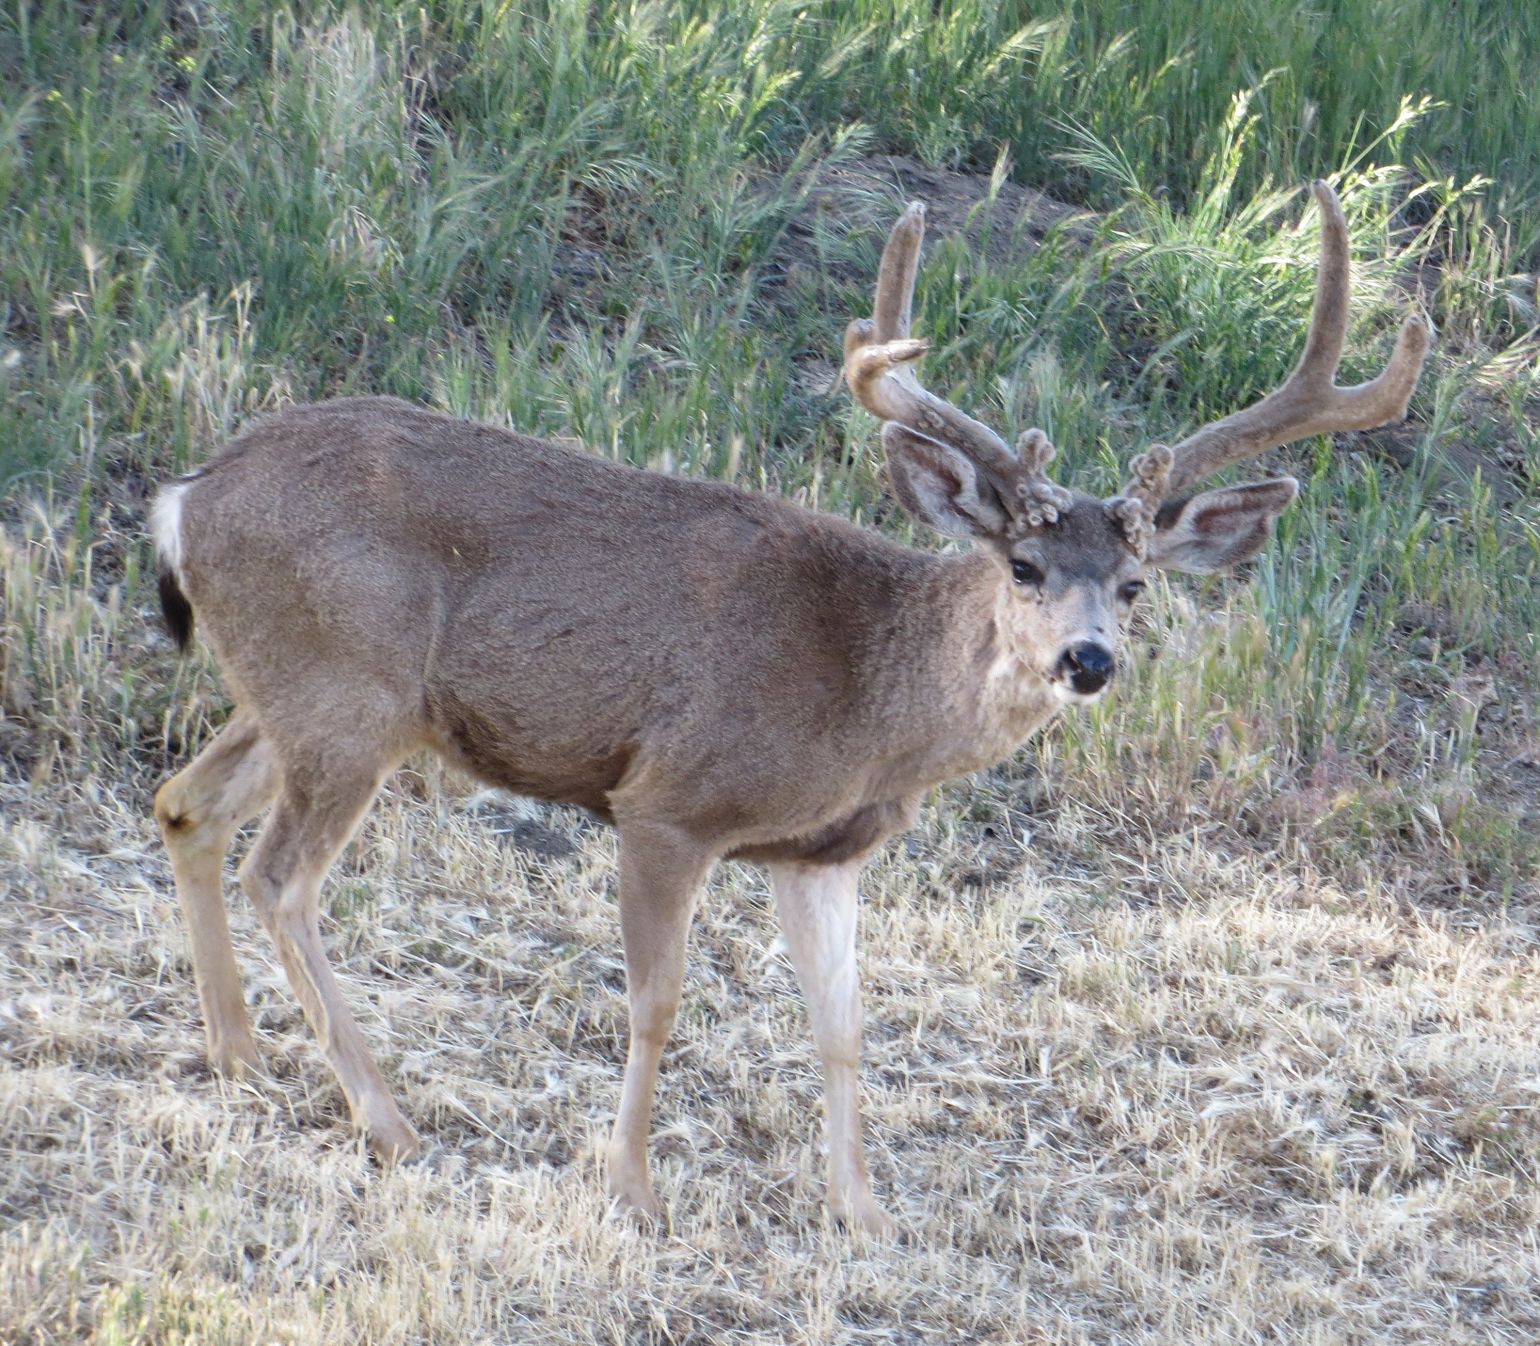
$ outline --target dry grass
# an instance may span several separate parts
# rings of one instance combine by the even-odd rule
[[[1113,814],[1069,801],[1038,812],[1027,864],[965,883],[979,838],[945,801],[871,873],[862,935],[869,1015],[866,1075],[877,1184],[910,1233],[903,1247],[872,1247],[824,1223],[817,1156],[818,1080],[803,1015],[757,871],[723,868],[699,916],[678,1034],[666,1060],[655,1151],[671,1228],[642,1230],[607,1216],[595,1160],[618,1093],[625,1015],[610,836],[560,811],[529,827],[429,764],[397,777],[340,866],[331,891],[330,942],[371,1041],[434,1149],[427,1163],[380,1173],[349,1134],[344,1104],[247,906],[233,902],[235,938],[273,1078],[236,1087],[208,1075],[170,879],[147,810],[147,779],[77,776],[39,759],[32,785],[12,773],[0,787],[0,946],[7,950],[0,986],[0,1340],[8,1342],[1170,1342],[1532,1342],[1540,1332],[1540,1191],[1535,1180],[1540,1082],[1540,960],[1523,910],[1443,913],[1420,907],[1410,870],[1348,892],[1296,851],[1287,859],[1212,828],[1152,838]]]

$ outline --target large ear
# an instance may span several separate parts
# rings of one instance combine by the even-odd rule
[[[904,509],[916,520],[943,533],[957,537],[978,538],[1002,531],[1008,519],[995,490],[971,459],[955,449],[892,420],[883,426],[881,436],[893,489]]]
[[[1169,519],[1160,516],[1148,551],[1148,563],[1154,567],[1194,573],[1209,573],[1249,559],[1262,550],[1272,535],[1274,520],[1296,497],[1299,483],[1290,477],[1205,491],[1180,504]]]

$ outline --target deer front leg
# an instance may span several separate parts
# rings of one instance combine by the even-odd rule
[[[809,1011],[813,1035],[824,1067],[829,1208],[836,1219],[882,1237],[892,1237],[897,1227],[872,1196],[864,1158],[858,1080],[862,1016],[856,957],[857,893],[861,861],[830,865],[777,864],[770,867],[774,895],[791,956]]]
[[[664,824],[620,823],[620,908],[630,1010],[630,1043],[618,1113],[608,1152],[608,1192],[618,1205],[656,1218],[662,1213],[648,1176],[647,1150],[652,1106],[661,1054],[673,1025],[681,994],[686,943],[696,894],[712,859],[680,831]]]

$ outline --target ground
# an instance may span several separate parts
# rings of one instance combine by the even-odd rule
[[[1528,1342],[1540,1331],[1540,1202],[1532,1172],[1540,1078],[1540,967],[1528,913],[1419,907],[1394,873],[1348,892],[1310,864],[1192,832],[1156,837],[1067,797],[1035,808],[1018,867],[974,864],[997,824],[958,824],[949,799],[870,873],[861,932],[868,1015],[865,1079],[876,1184],[907,1233],[898,1247],[876,1246],[830,1226],[821,1212],[817,1072],[761,876],[746,865],[722,868],[700,908],[679,1030],[665,1061],[655,1151],[668,1228],[636,1227],[606,1210],[597,1157],[617,1096],[625,1022],[610,835],[570,812],[521,810],[424,765],[393,782],[333,879],[329,942],[373,1044],[432,1149],[424,1162],[380,1172],[350,1134],[343,1103],[247,906],[233,902],[235,939],[272,1077],[236,1086],[209,1075],[173,894],[144,795],[4,786],[2,1047],[0,1321],[6,1341],[99,1341],[940,1342]],[[1024,780],[1009,766],[978,784],[980,800],[1014,799]]]

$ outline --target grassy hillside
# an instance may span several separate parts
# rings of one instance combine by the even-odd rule
[[[1519,5],[1350,0],[1307,13],[1280,0],[884,3],[315,5],[228,3],[11,6],[0,23],[0,1153],[0,1342],[361,1341],[1533,1341],[1540,1328],[1540,956],[1540,651],[1540,408],[1534,327],[1540,318],[1540,16]],[[1378,368],[1408,303],[1428,308],[1441,336],[1405,427],[1273,455],[1306,484],[1274,547],[1241,577],[1158,585],[1132,636],[1139,657],[1115,696],[980,778],[944,788],[867,884],[868,1087],[879,1190],[913,1233],[903,1249],[859,1246],[820,1221],[813,1056],[758,873],[727,866],[703,910],[657,1115],[666,1235],[606,1221],[595,1157],[617,1097],[624,1024],[610,838],[570,811],[525,809],[420,762],[393,782],[333,881],[328,938],[367,1033],[435,1151],[427,1165],[379,1174],[350,1141],[342,1100],[240,895],[232,919],[274,1078],[238,1089],[206,1075],[190,972],[148,796],[228,711],[206,659],[176,660],[154,619],[143,513],[156,481],[203,458],[247,416],[289,400],[375,390],[585,443],[606,456],[775,491],[910,537],[884,486],[873,425],[833,385],[842,323],[866,309],[880,234],[908,195],[931,198],[933,230],[917,292],[928,383],[1006,430],[1041,424],[1060,447],[1059,476],[1105,491],[1133,451],[1253,399],[1288,373],[1308,314],[1318,228],[1302,180],[1321,173],[1339,185],[1356,250],[1349,379]]]

